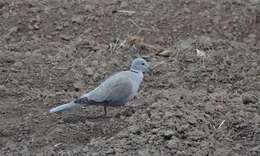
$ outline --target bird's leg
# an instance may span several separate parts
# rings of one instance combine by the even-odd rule
[[[107,106],[104,106],[104,116],[107,116]]]

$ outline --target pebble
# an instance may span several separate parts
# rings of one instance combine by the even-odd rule
[[[166,145],[166,147],[168,147],[170,149],[177,149],[178,147],[178,143],[176,139],[171,139],[171,141],[170,139]]]
[[[80,80],[82,81],[76,81],[73,85],[75,88],[82,89],[85,85],[84,81]]]
[[[175,133],[176,132],[172,130],[168,130],[163,132],[162,131],[162,136],[163,136],[165,140],[170,140]]]
[[[190,124],[196,124],[197,122],[196,118],[193,116],[188,116],[187,119]]]
[[[112,155],[116,153],[115,150],[110,148],[111,149],[109,149],[106,151],[106,155],[111,155],[112,153]]]
[[[88,12],[92,12],[94,10],[94,6],[92,5],[85,5],[84,8],[84,10]]]
[[[124,1],[123,1],[120,6],[120,8],[126,8],[128,5],[128,3]]]
[[[208,104],[205,105],[205,112],[211,114],[209,113],[213,113],[215,110],[215,109],[214,105],[208,103]]]
[[[165,50],[158,54],[159,56],[168,57],[169,57],[172,52],[171,50]]]
[[[13,27],[9,29],[9,33],[16,33],[17,32],[19,28],[16,26]]]
[[[74,15],[71,19],[72,22],[80,24],[84,22],[84,17],[81,15]]]
[[[0,131],[0,136],[6,137],[13,136],[15,133],[15,131],[7,129],[2,129],[4,130]]]
[[[189,132],[189,134],[188,134],[190,139],[194,141],[197,141],[202,139],[205,135],[205,133],[201,131],[197,130]]]
[[[184,132],[185,131],[189,128],[189,124],[184,124],[186,125],[183,125],[179,127],[177,127],[177,132],[180,133]]]
[[[131,126],[129,129],[131,133],[138,135],[142,134],[141,133],[140,129],[136,126]]]
[[[67,41],[69,41],[72,37],[68,35],[67,35],[64,34],[60,36],[61,38]]]
[[[20,67],[24,64],[21,62],[15,62],[14,65],[16,67]]]
[[[86,68],[86,74],[90,76],[94,75],[94,71],[93,68]]]

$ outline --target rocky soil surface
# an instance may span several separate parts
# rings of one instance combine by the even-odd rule
[[[104,155],[143,155],[210,156],[260,156],[260,151],[260,49],[260,0],[200,0],[196,1],[188,0],[48,0],[41,1],[33,0],[0,0],[0,155],[12,156],[87,155],[95,156]],[[103,108],[92,106],[80,108],[72,111],[55,114],[49,114],[48,109],[65,101],[71,100],[81,95],[84,91],[92,89],[109,76],[118,71],[128,69],[132,59],[139,56],[144,57],[154,65],[151,73],[146,73],[144,82],[141,87],[139,96],[130,102],[133,108],[108,108],[110,117],[106,118],[99,117],[103,112]]]

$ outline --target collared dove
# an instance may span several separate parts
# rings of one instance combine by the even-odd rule
[[[126,105],[128,101],[137,95],[139,87],[143,79],[143,72],[145,72],[149,67],[149,65],[144,59],[140,58],[135,58],[132,63],[130,70],[120,72],[112,76],[107,79],[96,88],[88,93],[84,94],[79,98],[70,102],[56,107],[49,110],[50,113],[56,112],[60,112],[74,107],[76,106],[85,105],[93,105],[104,106],[104,114],[106,117],[107,111],[107,106],[115,107],[116,106],[122,106]]]

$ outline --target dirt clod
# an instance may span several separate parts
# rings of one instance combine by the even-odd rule
[[[255,104],[259,101],[258,100],[256,96],[251,94],[246,93],[242,95],[242,98],[243,104],[249,104],[250,103]]]

